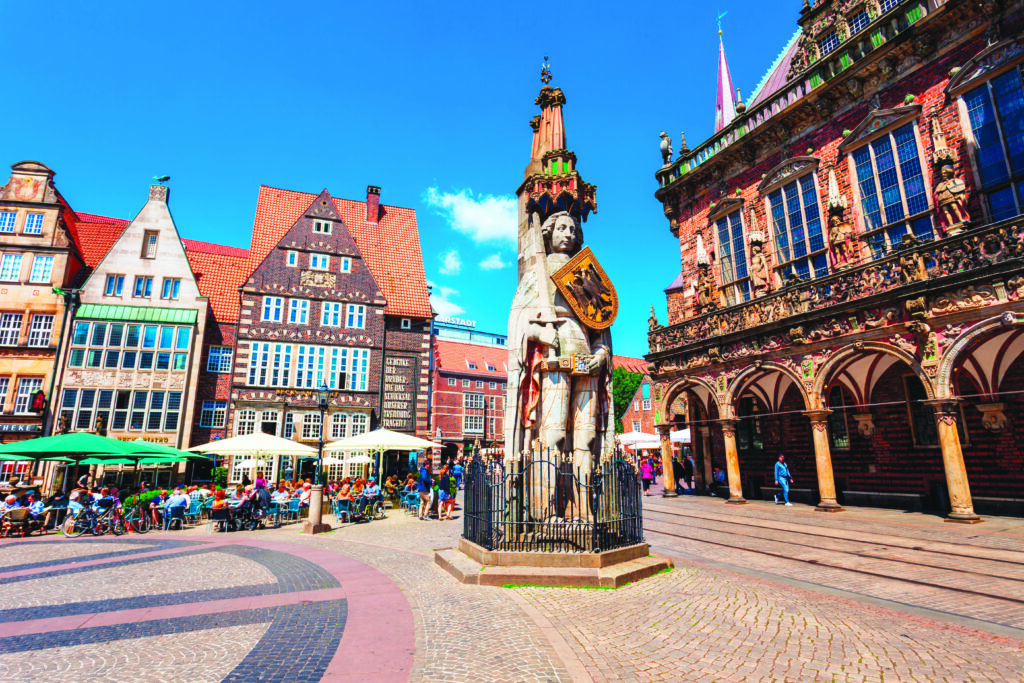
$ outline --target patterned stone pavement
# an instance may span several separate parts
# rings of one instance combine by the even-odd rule
[[[0,544],[0,589],[4,598],[32,600],[44,607],[0,612],[0,676],[10,680],[36,679],[48,673],[83,673],[99,680],[140,677],[149,680],[240,680],[591,681],[1024,681],[1024,592],[1015,589],[1024,579],[1024,521],[994,519],[979,527],[947,526],[931,517],[873,510],[823,516],[803,508],[729,507],[714,499],[644,499],[652,548],[676,559],[676,570],[617,590],[476,587],[459,585],[433,563],[432,550],[454,546],[462,522],[422,522],[393,510],[386,520],[346,526],[316,537],[303,536],[297,527],[214,536],[201,529],[106,540],[60,539]],[[155,583],[148,594],[109,600],[113,612],[96,600],[103,577],[179,565],[186,592],[168,593]],[[58,586],[58,568],[77,569],[65,579],[85,584],[77,603],[67,592],[48,598],[36,594],[38,585]],[[212,569],[200,576],[209,562],[238,568],[231,576]],[[10,560],[24,549],[25,566]],[[18,657],[41,648],[47,656]],[[166,602],[168,595],[185,595],[186,600]]]

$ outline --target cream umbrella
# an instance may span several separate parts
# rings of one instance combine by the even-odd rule
[[[313,456],[317,455],[317,449],[291,440],[260,432],[218,440],[186,449],[192,452],[213,453],[219,455],[245,456],[254,461],[253,463],[234,463],[251,469],[256,467],[255,460],[264,455],[272,459],[277,456]]]
[[[443,448],[440,444],[403,433],[385,429],[379,429],[334,441],[324,445],[325,452],[338,452],[369,451],[377,453],[378,465],[377,473],[382,475],[382,455],[384,451],[392,450],[405,451],[424,450],[430,448]],[[358,462],[351,458],[347,461],[353,463]]]

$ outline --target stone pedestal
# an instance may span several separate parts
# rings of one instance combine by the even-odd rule
[[[435,551],[435,562],[462,583],[466,584],[511,587],[525,585],[572,587],[595,587],[614,588],[649,577],[670,569],[673,565],[671,560],[651,556],[648,545],[644,543],[599,553],[566,553],[490,551],[461,537],[458,547]]]
[[[331,530],[331,526],[323,522],[322,518],[323,504],[323,486],[318,484],[312,487],[310,501],[309,516],[303,527],[303,533],[310,534],[322,533]]]

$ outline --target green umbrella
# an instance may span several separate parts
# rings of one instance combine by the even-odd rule
[[[86,456],[93,455],[126,455],[134,452],[128,443],[86,432],[75,432],[71,433],[18,441],[0,445],[0,459],[10,455],[23,455],[35,457],[44,457],[50,455]]]
[[[0,455],[0,461],[33,461],[37,458],[30,456],[12,454],[10,455]]]
[[[91,457],[79,461],[79,464],[84,465],[102,465],[106,466],[119,465],[134,465],[136,461],[126,458],[107,458]]]

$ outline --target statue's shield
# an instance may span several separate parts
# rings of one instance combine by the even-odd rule
[[[618,308],[617,294],[609,278],[588,246],[582,250],[552,276],[555,285],[583,324],[594,330],[602,330],[611,326],[617,314]]]

